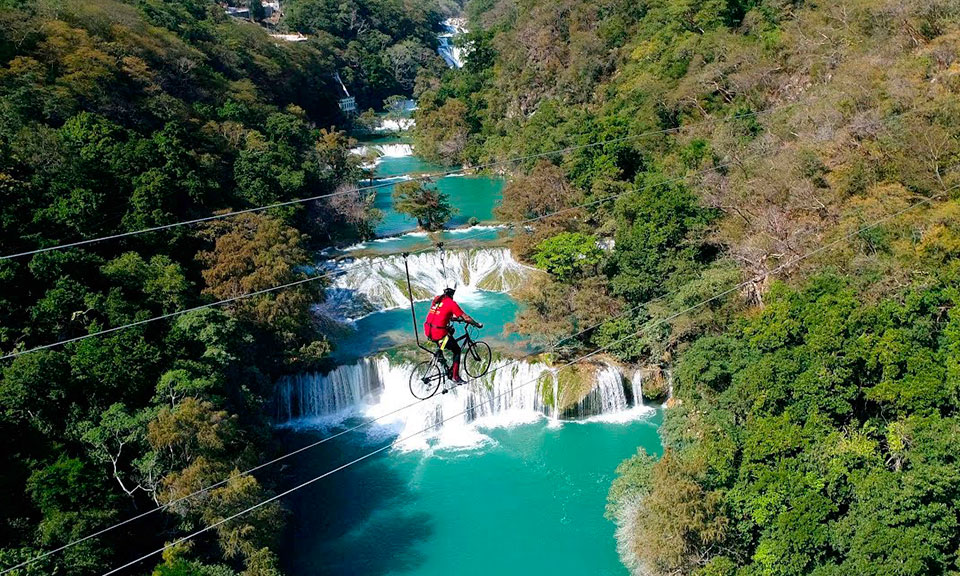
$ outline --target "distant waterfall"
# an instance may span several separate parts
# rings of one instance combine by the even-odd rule
[[[454,44],[454,37],[467,31],[465,27],[465,20],[458,18],[449,18],[442,23],[444,31],[438,37],[438,52],[450,68],[462,68],[464,64],[464,56],[463,49]]]
[[[341,87],[343,91],[345,96],[348,98],[350,97],[349,91],[347,89],[345,85],[342,81],[337,71],[334,71],[334,78],[337,80]]]
[[[445,287],[456,285],[461,290],[484,290],[506,292],[520,286],[527,272],[525,267],[513,259],[507,248],[450,251],[446,253],[446,267],[442,266],[439,253],[431,252],[412,255],[408,258],[414,299],[424,300],[442,292]],[[409,305],[403,256],[361,258],[341,261],[334,266],[345,273],[337,277],[327,291],[327,301],[323,307],[328,315],[348,319],[358,318],[375,311],[400,307]]]
[[[406,362],[394,362],[384,355],[335,368],[327,374],[309,373],[287,376],[277,383],[275,403],[275,417],[278,424],[313,426],[338,423],[348,416],[383,417],[377,424],[393,428],[402,437],[428,429],[428,436],[455,443],[477,435],[471,425],[481,419],[489,425],[506,425],[541,417],[569,419],[616,416],[629,413],[631,409],[620,372],[613,366],[597,367],[593,388],[580,402],[558,414],[557,408],[544,404],[541,387],[550,387],[556,399],[556,380],[546,364],[501,360],[495,361],[487,375],[482,378],[454,388],[447,394],[439,394],[430,400],[418,403],[409,392],[409,378],[414,365]],[[426,441],[418,436],[412,447],[419,447]]]
[[[360,156],[364,156],[371,152],[375,153],[379,157],[389,157],[396,158],[413,156],[413,150],[411,144],[397,143],[385,143],[387,144],[363,145],[352,148],[351,152]]]
[[[607,365],[597,369],[595,378],[596,382],[591,391],[581,400],[576,404],[563,410],[562,418],[583,418],[595,415],[611,414],[628,410],[630,406],[624,386],[624,380],[620,370],[613,366]]]
[[[643,390],[642,386],[643,380],[643,370],[639,369],[636,369],[633,374],[631,379],[632,389],[632,394],[636,404],[639,405],[643,403]]]

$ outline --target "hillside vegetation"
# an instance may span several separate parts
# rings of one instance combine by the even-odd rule
[[[337,239],[371,235],[376,218],[369,196],[345,193],[362,174],[345,133],[337,130],[339,89],[332,75],[340,56],[317,41],[290,43],[274,39],[259,25],[226,17],[222,6],[207,0],[39,0],[23,2],[0,1],[0,255],[32,251],[108,234],[126,233],[197,217],[339,191],[333,198],[187,226],[0,260],[0,356],[300,280],[314,261],[312,251]],[[331,346],[320,334],[309,308],[323,297],[320,282],[312,283],[3,360],[0,366],[0,484],[6,499],[0,510],[0,568],[5,568],[210,485],[268,459],[274,450],[267,406],[278,374],[322,366]],[[273,477],[236,477],[214,489],[19,570],[15,574],[94,575],[257,503],[271,493]],[[278,575],[274,550],[286,513],[273,503],[137,567],[137,573],[185,576]],[[429,26],[413,5],[392,7],[414,26]]]
[[[318,250],[341,239],[371,236],[378,217],[370,196],[349,192],[363,175],[338,108],[338,72],[365,108],[412,92],[419,98],[414,139],[418,154],[439,163],[472,165],[514,157],[498,218],[514,222],[537,219],[512,237],[513,253],[552,275],[526,288],[514,329],[545,345],[604,320],[612,321],[562,344],[561,359],[603,346],[615,359],[673,375],[675,395],[663,427],[664,456],[658,461],[642,451],[622,465],[608,500],[624,562],[635,574],[720,576],[960,573],[960,412],[960,208],[960,5],[954,0],[471,0],[466,67],[447,71],[433,51],[435,27],[456,5],[415,0],[291,0],[279,28],[311,35],[307,42],[282,42],[254,23],[228,18],[213,0],[0,0],[0,254],[30,253],[0,261],[0,356],[304,279]],[[279,374],[325,367],[330,347],[310,313],[323,288],[315,282],[2,360],[0,367],[0,489],[0,568],[11,565],[193,492],[267,459],[273,451],[267,406]],[[275,477],[236,475],[217,488],[29,566],[21,574],[91,576],[242,510],[273,493]],[[227,523],[136,568],[160,576],[275,576],[285,510],[274,503]],[[41,251],[65,243],[330,192],[331,198],[60,250]]]
[[[514,254],[553,273],[554,280],[530,288],[514,328],[546,343],[625,311],[633,311],[564,346],[567,358],[602,345],[620,360],[656,365],[674,374],[675,396],[663,429],[665,456],[658,461],[643,453],[623,464],[610,495],[609,517],[616,523],[623,561],[638,575],[949,574],[960,570],[960,493],[956,489],[958,412],[957,333],[960,150],[960,4],[948,1],[829,0],[824,2],[709,0],[586,1],[476,0],[468,4],[471,29],[467,67],[421,85],[415,141],[435,161],[472,164],[572,147],[569,151],[514,163],[499,214],[509,220],[539,219],[514,239]],[[744,283],[725,298],[710,298]]]
[[[447,67],[437,52],[437,32],[441,19],[457,10],[454,1],[419,0],[290,0],[283,3],[284,16],[280,26],[309,36],[312,44],[331,56],[333,66],[362,109],[379,108],[391,95],[411,95],[418,74],[435,77]]]

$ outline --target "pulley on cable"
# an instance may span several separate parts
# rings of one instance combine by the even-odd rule
[[[457,288],[456,284],[456,280],[454,280],[454,285],[452,286],[450,285],[450,281],[447,275],[446,262],[445,263],[446,256],[443,242],[437,242],[436,246],[438,250],[441,266],[441,272],[444,282],[444,288]]]

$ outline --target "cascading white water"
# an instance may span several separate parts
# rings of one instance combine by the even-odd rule
[[[406,362],[391,362],[385,355],[361,360],[354,364],[339,366],[327,374],[309,373],[285,377],[278,383],[275,403],[277,424],[294,426],[333,425],[352,415],[376,419],[381,427],[386,426],[402,438],[429,430],[403,443],[405,448],[425,448],[433,439],[443,446],[472,445],[487,439],[476,430],[477,423],[487,427],[523,422],[542,417],[557,418],[560,414],[556,406],[545,406],[541,386],[552,386],[555,400],[559,394],[557,379],[548,366],[541,363],[517,362],[502,359],[494,362],[487,375],[423,402],[417,402],[409,392],[409,379],[414,365]],[[639,406],[632,410],[625,394],[622,376],[617,367],[598,366],[593,376],[594,384],[590,392],[577,404],[563,411],[563,419],[603,418],[612,421],[626,421],[649,409]]]
[[[411,118],[400,118],[398,119],[384,119],[373,129],[377,132],[399,132],[411,129],[415,124],[415,120]]]
[[[386,143],[388,144],[365,145],[357,146],[350,151],[358,156],[364,156],[372,151],[379,157],[386,157],[395,158],[408,157],[413,155],[413,150],[411,144],[395,143]]]
[[[442,444],[455,445],[476,443],[478,436],[471,424],[482,418],[488,425],[542,417],[548,411],[538,390],[539,378],[548,368],[543,364],[500,360],[493,363],[486,376],[423,402],[416,402],[409,392],[409,379],[413,363],[392,363],[385,355],[336,368],[327,374],[309,373],[285,377],[278,383],[275,402],[277,423],[291,425],[317,425],[334,424],[351,415],[380,418],[379,425],[396,428],[400,438],[430,428],[430,433],[407,444],[411,448],[421,447],[428,438],[438,438]]]
[[[349,98],[351,96],[350,95],[345,85],[341,79],[338,72],[336,70],[334,73],[334,78],[337,80],[341,87],[343,91],[345,96]]]
[[[595,384],[591,391],[575,405],[564,410],[563,416],[567,418],[584,418],[589,416],[609,414],[626,411],[630,406],[625,393],[623,382],[623,377],[619,369],[611,365],[606,365],[596,369]]]
[[[640,369],[636,369],[633,374],[631,380],[633,397],[635,405],[642,405],[643,403],[642,387],[643,377],[643,371]]]
[[[449,18],[442,23],[444,32],[438,35],[439,44],[438,47],[438,52],[450,68],[462,68],[464,64],[463,58],[465,55],[462,48],[454,44],[453,38],[458,35],[466,32],[465,24],[465,20],[458,18]]]
[[[559,379],[558,379],[555,371],[554,370],[552,375],[553,393],[553,418],[558,421],[560,417],[559,408]]]
[[[371,154],[374,156],[371,162],[363,164],[363,167],[367,169],[373,169],[383,161],[383,158],[398,158],[409,157],[413,155],[413,150],[411,144],[395,143],[386,143],[388,144],[367,145],[363,145],[352,148],[351,153],[364,158]]]
[[[381,356],[373,358],[364,358],[356,363],[340,366],[325,375],[317,373],[303,373],[285,377],[278,384],[276,400],[276,418],[279,423],[298,417],[333,417],[347,413],[360,405],[377,403],[385,381],[403,377],[403,371],[393,367],[386,357]]]
[[[507,248],[477,249],[448,251],[443,266],[438,252],[416,254],[408,257],[412,290],[416,300],[424,300],[440,293],[445,287],[454,285],[468,293],[474,290],[509,291],[521,285],[528,270],[513,258]],[[329,316],[342,319],[355,319],[375,311],[407,306],[409,302],[406,287],[406,274],[402,255],[344,260],[335,263],[335,269],[344,271],[328,288],[324,311]]]
[[[587,398],[591,395],[595,394],[599,403],[599,408],[598,413],[608,413],[621,411],[630,407],[625,394],[623,383],[623,378],[619,370],[613,366],[607,365],[598,371],[597,378],[597,385]]]

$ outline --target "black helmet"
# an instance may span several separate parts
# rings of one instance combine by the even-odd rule
[[[444,289],[443,293],[448,297],[453,297],[456,289],[453,287],[448,287]]]

